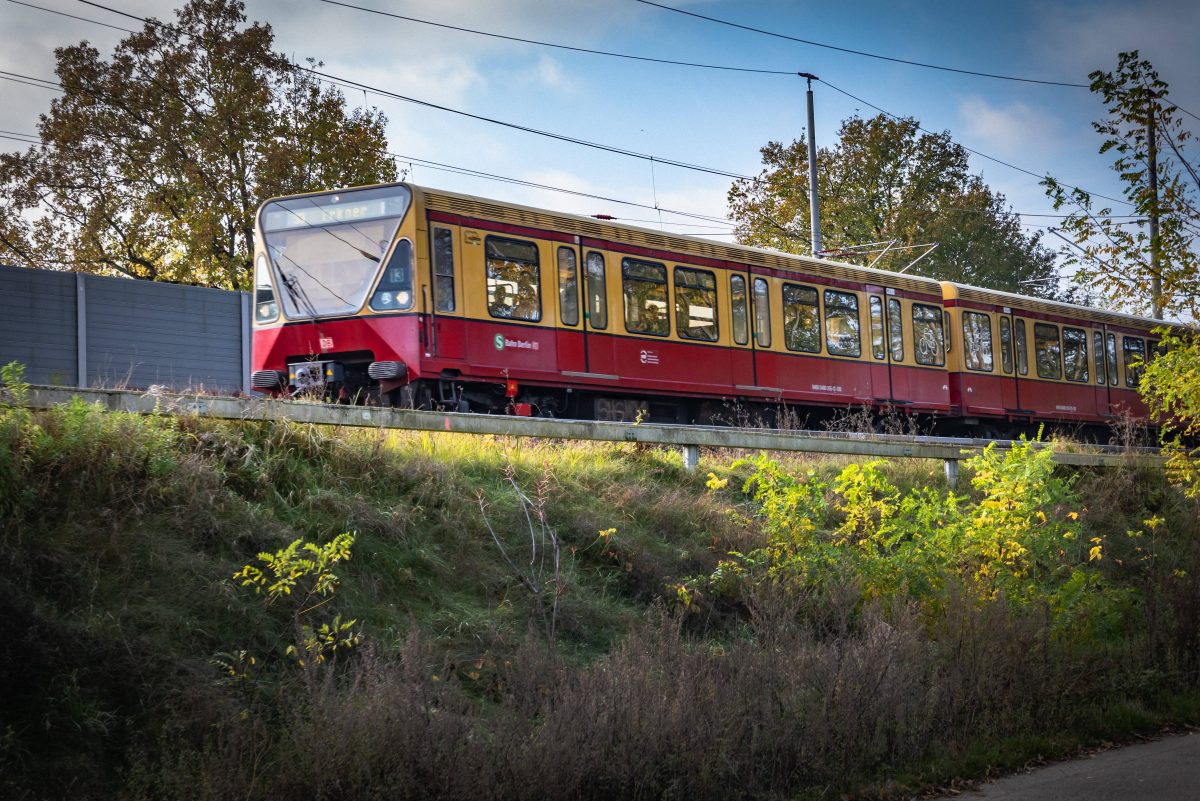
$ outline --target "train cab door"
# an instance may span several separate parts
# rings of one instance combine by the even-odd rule
[[[868,327],[871,361],[870,371],[871,397],[876,405],[892,404],[896,399],[893,395],[892,384],[892,369],[890,355],[886,346],[885,303],[882,287],[872,286],[868,288],[867,303]]]
[[[431,296],[420,299],[428,312],[425,335],[427,353],[436,358],[462,360],[464,356],[466,328],[462,310],[463,306],[461,272],[461,247],[459,227],[432,223],[429,228],[431,281],[430,286]]]

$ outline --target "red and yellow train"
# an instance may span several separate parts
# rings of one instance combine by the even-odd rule
[[[1009,434],[1040,423],[1097,425],[1124,414],[1146,414],[1136,390],[1138,363],[1154,350],[1153,320],[846,264],[681,236],[403,184],[391,184],[269,200],[258,212],[252,384],[258,390],[281,394],[312,390],[345,400],[364,397],[396,405],[610,420],[715,421],[734,403],[748,409],[802,408],[816,414],[861,405],[939,418],[945,427],[981,427],[985,433]]]

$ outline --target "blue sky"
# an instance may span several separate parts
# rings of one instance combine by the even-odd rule
[[[628,61],[497,40],[354,11],[313,0],[247,0],[247,15],[275,27],[277,48],[298,60],[310,57],[324,61],[327,72],[438,104],[646,154],[753,176],[760,168],[758,148],[768,141],[799,138],[804,125],[804,82],[798,77],[726,72]],[[437,22],[569,45],[693,62],[812,73],[894,114],[915,116],[928,129],[947,130],[959,144],[1109,195],[1119,191],[1089,123],[1103,112],[1098,100],[1084,89],[1018,83],[930,70],[769,38],[627,0],[346,0],[352,3]],[[664,4],[772,31],[901,58],[979,71],[1083,83],[1090,69],[1113,69],[1118,51],[1137,48],[1155,63],[1179,104],[1200,114],[1200,55],[1194,39],[1200,28],[1200,3],[1163,0],[1124,2],[670,2]],[[728,239],[729,225],[462,175],[420,164],[422,159],[641,204],[722,218],[730,179],[592,150],[369,94],[364,100],[388,114],[391,151],[413,158],[412,179],[422,184],[583,214],[603,213],[656,228]],[[54,47],[87,39],[108,53],[123,33],[0,0],[0,70],[52,78]],[[1036,179],[977,157],[971,165],[1020,212],[1051,213]],[[43,89],[0,81],[0,130],[31,133],[53,94]],[[843,118],[875,112],[817,83],[817,144],[830,145]],[[127,28],[138,24],[102,10],[69,0],[27,0],[35,4]],[[112,8],[169,20],[175,3],[146,0],[110,0]],[[351,105],[364,104],[363,92],[345,91]],[[1051,219],[1029,216],[1028,224],[1047,224]]]

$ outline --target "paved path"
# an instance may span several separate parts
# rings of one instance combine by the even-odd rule
[[[1200,801],[1200,733],[1191,733],[1146,743],[1116,748],[1079,759],[1053,765],[1028,773],[1001,778],[981,786],[979,790],[954,796],[955,801],[1159,801]]]

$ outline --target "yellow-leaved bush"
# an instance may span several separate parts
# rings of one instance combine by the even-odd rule
[[[1098,636],[1113,632],[1132,600],[1129,591],[1108,585],[1098,569],[1105,550],[1102,539],[1085,535],[1083,506],[1073,488],[1073,480],[1056,473],[1050,448],[1022,440],[1007,450],[991,446],[966,462],[974,492],[963,496],[923,486],[903,493],[885,476],[882,460],[849,465],[828,485],[813,474],[792,475],[764,455],[751,463],[753,471],[741,489],[749,498],[766,540],[760,549],[728,554],[714,573],[686,583],[692,598],[703,592],[733,600],[763,581],[792,594],[825,592],[833,582],[857,587],[864,601],[898,599],[917,604],[927,616],[941,613],[950,594],[965,592],[983,602],[1002,600],[1015,605],[1043,607],[1059,630],[1083,628]]]

